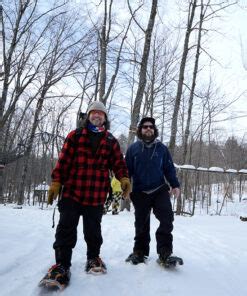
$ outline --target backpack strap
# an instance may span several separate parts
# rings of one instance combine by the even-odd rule
[[[75,149],[78,147],[79,139],[81,135],[81,133],[83,129],[83,127],[80,127],[76,129],[75,132],[74,139]]]
[[[113,144],[114,136],[109,132],[107,132],[108,134],[106,139],[108,143],[108,145],[109,143],[112,148],[112,145],[110,144]]]

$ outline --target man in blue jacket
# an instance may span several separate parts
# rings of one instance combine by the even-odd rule
[[[152,208],[155,217],[159,220],[160,224],[156,232],[157,252],[159,256],[159,260],[165,262],[173,252],[173,238],[172,234],[174,217],[170,198],[170,194],[176,197],[180,194],[179,184],[174,166],[173,161],[167,147],[157,139],[158,135],[158,131],[155,123],[155,119],[151,117],[145,117],[140,122],[137,132],[138,141],[132,144],[128,149],[126,155],[126,160],[130,178],[132,179],[132,191],[130,197],[133,203],[135,210],[135,233],[133,253],[130,254],[126,261],[135,264],[143,263],[149,255],[150,233],[150,216]]]

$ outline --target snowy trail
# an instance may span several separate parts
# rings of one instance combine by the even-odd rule
[[[78,242],[73,254],[71,285],[59,295],[87,295],[94,296],[105,295],[132,296],[143,295],[147,296],[151,295],[160,296],[168,295],[177,296],[199,295],[224,296],[247,296],[246,274],[247,252],[247,223],[240,222],[237,217],[229,216],[196,216],[191,218],[175,217],[174,230],[174,254],[183,257],[185,264],[175,270],[163,270],[156,262],[157,258],[154,233],[158,223],[153,216],[151,220],[152,238],[150,256],[147,263],[134,266],[123,262],[132,250],[134,231],[134,213],[124,212],[117,216],[108,215],[104,216],[102,226],[104,241],[101,254],[108,267],[108,275],[94,276],[85,274],[84,265],[86,260],[85,251],[85,244],[82,238],[82,231],[81,222],[78,231]],[[0,254],[0,278],[1,296],[32,296],[39,295],[37,284],[50,265],[54,263],[52,245],[54,238],[54,231],[51,227],[52,209],[42,211],[36,208],[25,208],[21,210],[15,210],[10,207],[0,206],[0,223],[1,227]]]

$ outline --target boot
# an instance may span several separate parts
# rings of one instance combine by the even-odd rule
[[[68,284],[70,280],[71,275],[69,267],[68,269],[64,268],[61,264],[55,264],[57,265],[53,265],[48,271],[46,275],[43,280],[47,280],[56,281],[60,284],[64,286],[68,285]]]
[[[166,263],[169,257],[171,256],[172,252],[168,251],[164,252],[163,252],[159,254],[159,259],[161,263]]]
[[[102,273],[106,273],[107,269],[105,264],[101,258],[100,257],[96,257],[92,259],[88,259],[86,263],[85,270],[88,273],[98,274]]]

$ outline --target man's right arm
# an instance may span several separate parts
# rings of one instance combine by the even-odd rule
[[[74,143],[75,131],[71,131],[66,138],[60,153],[59,156],[58,160],[55,167],[52,172],[52,180],[58,182],[62,184],[67,180],[69,171],[71,167],[72,162],[74,158],[75,150]]]

